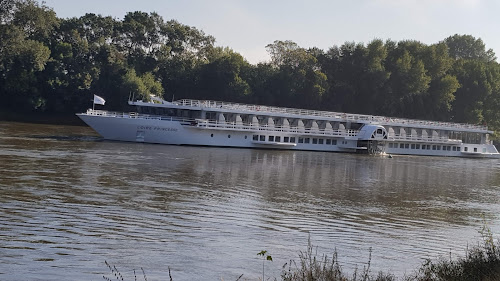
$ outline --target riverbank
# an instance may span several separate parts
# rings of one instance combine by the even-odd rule
[[[326,255],[319,257],[314,253],[313,248],[309,241],[307,251],[299,253],[299,263],[291,260],[289,265],[285,264],[282,271],[281,280],[286,281],[310,281],[314,280],[333,281],[368,281],[372,280],[381,281],[473,281],[500,281],[500,241],[494,242],[493,236],[489,228],[485,227],[481,232],[483,236],[483,243],[472,247],[468,246],[465,252],[465,257],[461,257],[454,260],[442,258],[436,261],[428,259],[418,268],[412,274],[406,274],[399,278],[390,273],[380,272],[374,275],[370,272],[371,256],[371,249],[369,255],[368,262],[362,266],[362,270],[357,269],[351,273],[345,272],[339,264],[336,251],[330,258]]]
[[[454,259],[441,259],[437,261],[426,260],[421,266],[412,273],[399,278],[390,273],[380,272],[373,274],[370,269],[372,259],[370,250],[367,263],[361,266],[362,270],[357,268],[352,272],[346,272],[340,263],[336,252],[330,257],[326,255],[318,256],[315,249],[311,244],[309,239],[307,250],[299,253],[297,262],[290,258],[290,262],[283,265],[280,278],[266,276],[263,266],[262,277],[257,280],[308,281],[394,281],[400,280],[405,281],[500,281],[500,240],[495,244],[490,230],[485,228],[483,235],[483,244],[467,249],[465,257]],[[126,280],[117,268],[105,261],[112,277],[122,280]],[[144,280],[148,280],[145,272],[142,267],[141,271],[133,269],[135,281],[138,273],[143,276]],[[171,272],[168,266],[168,277],[171,281],[175,280],[175,272]],[[241,275],[235,280],[250,280]],[[115,279],[103,275],[103,279],[110,281]],[[272,261],[270,254],[263,262]]]
[[[64,125],[79,126],[87,126],[84,122],[74,114],[70,114],[36,113],[32,113],[5,111],[0,111],[0,121],[21,122],[27,123],[44,124]]]

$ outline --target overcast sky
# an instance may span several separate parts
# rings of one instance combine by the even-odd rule
[[[132,11],[157,12],[166,20],[175,19],[184,24],[195,27],[216,38],[216,45],[229,47],[243,55],[251,63],[270,60],[264,46],[277,40],[292,40],[303,48],[316,47],[325,50],[334,45],[340,45],[348,41],[368,43],[375,38],[390,39],[397,41],[407,39],[417,40],[427,44],[436,43],[454,34],[469,34],[482,39],[488,48],[492,48],[499,58],[500,54],[500,0],[311,0],[307,1],[291,0],[182,0],[45,0],[47,6],[52,7],[60,18],[78,17],[90,12],[122,19],[126,13]]]

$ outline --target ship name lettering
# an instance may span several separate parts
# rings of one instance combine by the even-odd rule
[[[142,130],[159,131],[172,132],[176,132],[179,130],[176,128],[167,127],[151,126],[137,126],[137,129]]]

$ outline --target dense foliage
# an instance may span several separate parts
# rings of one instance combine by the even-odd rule
[[[487,50],[482,40],[469,35],[453,35],[436,44],[427,45],[417,41],[384,41],[376,39],[366,44],[350,42],[324,50],[316,48],[305,49],[290,41],[276,41],[266,47],[271,57],[271,62],[252,65],[232,49],[214,46],[215,39],[199,30],[172,20],[166,21],[156,13],[130,12],[121,20],[94,14],[87,14],[79,18],[62,19],[50,8],[33,0],[0,0],[0,95],[3,109],[57,113],[73,113],[88,108],[93,93],[102,96],[107,100],[107,109],[123,110],[130,95],[147,99],[152,95],[163,95],[165,99],[195,98],[307,108],[479,124],[486,124],[493,129],[500,130],[500,67],[492,50]]]

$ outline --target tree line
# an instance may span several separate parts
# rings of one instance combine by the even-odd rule
[[[366,44],[350,42],[324,50],[317,48],[303,48],[291,41],[276,41],[266,46],[271,58],[268,63],[250,64],[243,56],[227,47],[215,46],[215,38],[197,29],[172,20],[166,21],[156,13],[130,12],[121,19],[88,13],[78,18],[58,18],[53,9],[34,0],[0,0],[0,108],[22,112],[70,113],[83,111],[88,107],[93,93],[106,98],[108,110],[125,110],[130,95],[148,100],[152,95],[161,96],[167,100],[184,98],[205,99],[391,116],[488,125],[492,130],[500,130],[500,67],[492,50],[487,50],[482,40],[469,35],[453,35],[437,43],[429,45],[413,40],[396,41],[376,39]]]

